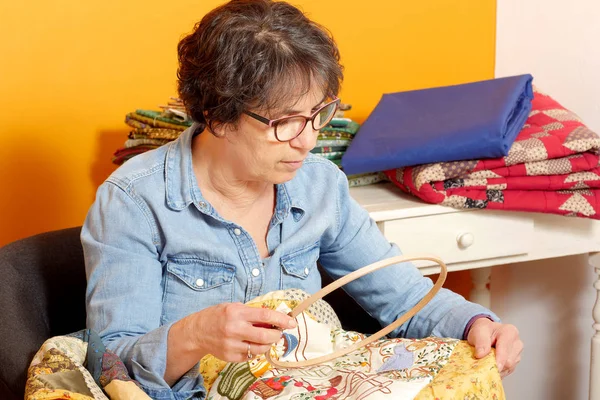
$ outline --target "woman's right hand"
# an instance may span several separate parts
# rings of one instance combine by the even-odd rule
[[[203,354],[211,354],[224,361],[231,362],[240,362],[247,361],[249,354],[254,355],[266,353],[281,337],[283,330],[296,327],[296,321],[284,313],[265,308],[257,308],[238,303],[223,303],[202,310],[190,316],[195,331],[191,335],[196,339],[196,344]]]

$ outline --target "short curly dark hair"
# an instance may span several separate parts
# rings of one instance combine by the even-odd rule
[[[324,95],[334,96],[338,94],[343,77],[339,51],[329,31],[309,19],[297,8],[285,2],[265,0],[233,0],[209,12],[195,27],[192,33],[181,40],[178,45],[178,87],[179,95],[192,119],[207,126],[214,134],[214,127],[223,124],[235,124],[245,110],[258,109],[274,115],[278,109],[298,100],[298,96],[307,93],[313,83],[318,85]]]

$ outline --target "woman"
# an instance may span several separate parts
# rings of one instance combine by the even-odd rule
[[[88,279],[87,301],[88,327],[99,332],[106,345],[123,359],[131,374],[153,398],[201,398],[206,394],[195,364],[208,352],[225,361],[244,361],[249,355],[263,353],[282,336],[280,330],[294,326],[295,322],[280,312],[243,306],[245,301],[274,290],[296,287],[312,294],[322,286],[316,266],[317,259],[334,279],[379,260],[401,254],[398,248],[386,241],[366,212],[349,195],[347,177],[331,162],[311,155],[319,130],[335,114],[342,74],[337,47],[328,33],[289,4],[264,0],[238,0],[225,4],[206,15],[191,34],[179,42],[179,93],[195,123],[176,141],[128,161],[99,188],[82,233]],[[515,326],[500,324],[492,312],[444,289],[422,311],[393,333],[398,336],[411,337],[442,336],[468,339],[481,358],[495,345],[501,374],[511,373],[519,360],[522,346]],[[344,287],[359,303],[385,326],[419,301],[432,285],[412,264],[401,264],[373,273]]]

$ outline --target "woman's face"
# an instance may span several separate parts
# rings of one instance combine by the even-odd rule
[[[291,180],[295,175],[310,151],[315,147],[318,134],[313,128],[311,122],[307,123],[304,129],[300,135],[288,142],[281,142],[276,139],[273,128],[247,115],[243,114],[238,124],[234,127],[229,127],[225,137],[228,142],[228,161],[232,163],[240,179],[250,181],[262,181],[275,184]],[[275,119],[291,115],[299,115],[310,116],[317,109],[324,104],[325,99],[321,91],[315,88],[306,94],[302,95],[295,104],[291,104],[279,115],[263,115],[267,118]],[[259,111],[249,110],[259,115]]]

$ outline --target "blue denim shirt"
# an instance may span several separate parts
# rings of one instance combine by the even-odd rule
[[[191,145],[194,126],[171,143],[132,158],[110,176],[98,189],[96,199],[87,216],[81,236],[85,254],[87,278],[87,326],[99,333],[106,346],[119,355],[132,375],[153,399],[203,398],[206,394],[197,368],[193,368],[171,388],[164,380],[168,330],[174,322],[201,309],[224,302],[244,302],[268,292],[285,288],[298,288],[312,294],[322,287],[317,260],[334,279],[379,260],[401,254],[399,248],[385,239],[367,213],[350,197],[346,176],[332,162],[316,156],[309,156],[291,181],[277,185],[275,211],[268,229],[267,240],[270,257],[262,259],[249,233],[242,227],[221,217],[202,195],[193,172]],[[411,263],[392,266],[370,274],[345,286],[345,290],[370,314],[386,326],[416,304],[433,285]],[[413,337],[437,336],[461,338],[466,325],[474,315],[493,313],[443,288],[424,309],[394,332],[394,336]]]

